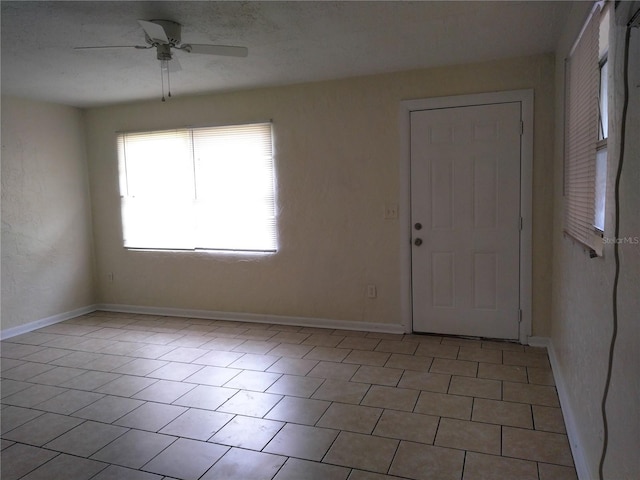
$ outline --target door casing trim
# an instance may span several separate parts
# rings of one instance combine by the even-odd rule
[[[521,141],[520,214],[522,218],[522,227],[520,239],[520,309],[522,313],[519,328],[519,342],[527,345],[532,331],[532,194],[533,172],[534,95],[533,89],[518,90],[420,99],[404,100],[400,102],[399,123],[401,143],[399,210],[399,219],[401,231],[400,267],[401,309],[402,324],[406,333],[412,332],[413,317],[412,310],[411,275],[411,198],[410,177],[411,173],[410,124],[410,114],[414,111],[503,103],[520,102],[523,130]]]

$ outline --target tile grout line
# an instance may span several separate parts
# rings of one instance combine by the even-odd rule
[[[147,378],[154,381],[154,383],[140,390],[136,393],[129,394],[127,397],[122,394],[118,395],[114,395],[109,393],[107,395],[119,398],[127,398],[131,399],[141,391],[163,380],[161,378],[151,377],[147,375],[152,375],[156,370],[163,367],[159,367],[144,375],[136,374],[138,375],[121,374],[115,371],[120,369],[124,366],[115,367],[109,370],[94,370],[94,372],[109,373],[116,375],[119,375],[114,379],[109,381],[102,385],[95,387],[90,390],[82,390],[78,388],[70,387],[62,387],[66,390],[60,393],[51,398],[56,398],[61,395],[67,392],[73,391],[84,392],[88,392],[98,394],[102,393],[97,391],[109,383],[116,381],[120,378],[125,378],[129,376],[137,378]],[[325,384],[328,379],[319,377],[316,377],[321,379],[321,383],[315,386],[313,390],[305,396],[292,395],[286,394],[280,395],[281,398],[264,413],[260,418],[265,418],[275,408],[283,401],[285,397],[312,399],[313,395]],[[146,400],[132,410],[122,415],[108,425],[114,424],[125,416],[129,414],[138,410],[146,405],[157,403],[161,404],[172,405],[176,401],[168,403],[164,402],[160,402],[153,400]],[[368,366],[375,368],[381,368],[386,369],[395,368],[397,367],[387,366],[395,352],[381,352],[374,349],[372,350],[365,350],[361,352],[369,351],[379,353],[387,353],[388,355],[385,362],[382,366]],[[377,418],[375,424],[372,429],[371,433],[368,434],[368,436],[374,436],[373,433],[379,424],[385,411],[388,410],[396,411],[396,409],[392,406],[388,407],[381,407],[381,413]],[[308,372],[304,375],[300,375],[296,373],[289,374],[281,373],[279,377],[270,384],[270,386],[263,390],[260,390],[261,393],[265,393],[274,384],[285,375],[289,375],[300,378],[317,378],[315,377],[307,377]],[[144,346],[134,351],[115,355],[118,356],[131,358],[125,365],[129,365],[137,359],[145,357],[139,357],[135,355],[135,352],[144,348]],[[378,385],[378,383],[369,383],[367,388],[357,404],[354,404],[364,408],[366,406],[362,404],[367,395],[371,393],[374,385]],[[200,366],[199,372],[211,365],[203,364],[196,364],[197,359],[207,354],[205,352],[198,357],[188,362],[174,361],[169,360],[170,362],[191,364]],[[391,466],[395,460],[397,455],[400,444],[403,440],[399,438],[390,437],[398,442],[390,463],[386,471],[390,471]],[[256,370],[252,369],[242,368],[238,368],[238,372],[235,376],[242,374],[244,372],[259,372],[266,373],[270,367],[268,366],[265,368]],[[402,388],[398,386],[400,382],[408,370],[404,368],[399,369],[401,372],[399,378],[393,383],[395,384],[388,387],[394,389]],[[274,345],[270,350],[264,353],[256,354],[254,355],[267,355],[273,350],[279,346],[284,345],[300,345],[300,343],[279,342]],[[52,399],[45,399],[35,405],[31,407],[26,407],[27,409],[39,412],[53,413],[56,414],[56,412],[42,411],[37,408],[40,404],[43,404],[47,402]],[[431,445],[434,445],[439,431],[440,424],[442,420],[442,416],[438,416],[436,427]],[[411,410],[408,412],[415,414],[415,410],[418,404],[422,390],[417,390],[418,395],[414,401]],[[505,381],[502,379],[500,379],[500,401],[504,401],[504,395]],[[329,401],[328,405],[323,414],[319,416],[313,426],[317,427],[317,423],[331,406],[335,403],[339,403],[341,402]],[[63,350],[67,350],[70,352],[65,355],[65,357],[74,353],[81,353],[83,352],[94,353],[89,350],[80,350],[66,349]],[[359,363],[357,368],[355,372],[351,375],[347,381],[351,381],[360,369],[364,366],[366,366],[366,364]],[[453,376],[449,373],[447,380],[447,385],[446,392],[448,392],[451,388]],[[344,430],[337,430],[338,432],[331,445],[327,450],[323,456],[324,458],[335,442],[338,437]],[[473,409],[475,405],[476,398],[472,396],[471,411],[471,417],[468,421],[473,421]],[[437,358],[443,358],[441,357],[431,357],[429,361],[429,367],[426,373],[429,374],[434,361]],[[472,378],[481,378],[478,377],[480,366],[480,362],[475,362],[475,376]],[[460,359],[461,345],[456,346],[457,352],[455,360],[468,361]],[[407,354],[408,357],[422,357],[422,355],[416,355],[417,350],[421,344],[418,344],[414,349],[413,355]],[[274,363],[283,359],[299,358],[301,357],[290,357],[286,355],[280,355]],[[529,401],[525,404],[529,405],[529,410],[531,419],[533,423],[533,414],[532,405]],[[235,418],[237,418],[239,414],[236,414],[230,418],[225,425],[222,425],[217,431],[221,430],[226,425]],[[28,381],[20,381],[23,383],[31,385],[27,389],[34,386],[39,385],[46,385],[44,384],[33,383]],[[46,363],[42,362],[43,364],[48,365],[55,365],[52,369],[56,367],[65,368],[77,368],[75,367],[67,367],[54,364],[47,362]],[[124,344],[128,342],[135,342],[135,337],[130,340],[117,340],[115,341]],[[525,366],[527,377],[527,383],[530,383],[530,369]],[[290,423],[295,423],[293,422],[282,422],[280,429],[274,435],[273,439],[284,426]],[[501,439],[501,455],[502,453],[502,440],[504,425],[500,425]],[[50,348],[59,348],[61,347],[49,346],[43,346],[39,351],[43,351]],[[250,354],[250,352],[237,352],[243,355],[234,361],[236,361],[243,357]],[[174,349],[179,348],[200,348],[195,346],[191,347],[185,346],[183,347],[175,345],[177,346],[172,346]],[[233,348],[237,347],[238,345],[234,346],[236,347],[231,347],[225,350],[219,350],[225,352],[234,352]],[[87,407],[100,400],[99,398],[77,410]],[[183,415],[191,409],[197,407],[191,407],[187,406],[187,409],[183,412],[177,418]],[[19,355],[15,360],[21,362],[31,362],[28,360],[22,360]],[[383,341],[398,341],[396,340],[392,340],[378,339],[377,346]],[[147,346],[154,345],[158,344],[147,342],[143,340],[141,341]],[[191,382],[187,382],[186,378],[182,380],[178,380],[178,383],[183,383],[191,384]],[[228,379],[219,388],[227,388],[223,386],[225,385],[233,379]],[[202,385],[208,386],[205,384],[193,383],[193,388],[197,388],[197,386]],[[136,327],[143,330],[145,328],[144,324]],[[252,340],[250,339],[245,339],[240,345]],[[74,417],[73,412],[67,416],[75,418],[81,418],[79,417]],[[80,425],[87,423],[88,419],[84,419]],[[210,352],[219,351],[209,348],[207,348]],[[234,367],[223,366],[219,368],[229,368],[233,369]],[[347,336],[339,341],[343,341],[351,337]],[[98,351],[97,354],[102,355],[109,355]],[[440,338],[438,345],[442,345],[442,338]],[[187,391],[180,396],[177,400],[188,393]],[[213,339],[218,338],[229,338],[225,336],[223,337],[212,337]],[[86,335],[90,335],[92,332],[88,332],[80,336]],[[463,450],[465,453],[464,457],[466,462],[466,453],[468,451]],[[198,372],[192,372],[189,376],[196,374]],[[504,351],[500,349],[500,354],[503,355]],[[237,393],[240,391],[244,390],[251,391],[246,389],[241,389],[236,392]],[[518,403],[524,403],[524,400],[521,399]],[[214,433],[207,441],[211,439],[216,434]],[[406,339],[407,337],[403,335],[402,340]],[[355,350],[353,349],[349,349],[349,353]],[[157,357],[152,360],[156,360],[162,357]],[[479,347],[481,348],[484,346],[480,343]],[[16,408],[26,408],[24,407],[16,406]],[[175,439],[185,438],[179,436]],[[351,468],[351,473],[356,469]],[[67,336],[69,335],[60,335],[60,337]],[[446,393],[443,395],[450,395],[450,393]],[[320,347],[317,344],[314,348]],[[134,325],[128,325],[131,327],[135,327]],[[42,363],[37,361],[32,363]],[[101,330],[99,328],[93,331]],[[405,355],[401,353],[397,353],[400,355]],[[76,376],[72,378],[76,378],[81,375]],[[23,345],[17,343],[15,345]],[[90,372],[86,371],[82,374]],[[133,331],[133,328],[128,329]],[[85,337],[88,338],[95,338],[93,337]],[[227,451],[231,450],[228,447]],[[167,425],[173,421],[168,422]],[[463,472],[464,470],[464,463],[463,465]],[[49,441],[55,440],[54,438]],[[367,336],[362,338],[368,338]],[[256,342],[260,342],[257,339]],[[316,363],[316,367],[317,365],[320,363]],[[73,379],[69,379],[70,382]],[[322,463],[321,461],[316,463]],[[297,330],[300,331],[299,327]],[[160,360],[163,361],[168,361],[166,360]],[[343,362],[337,362],[340,363],[345,363]],[[405,411],[403,410],[397,410],[400,411]],[[213,442],[207,442],[210,443],[215,443]],[[288,458],[294,458],[292,457],[287,457]],[[332,347],[334,348],[338,348],[338,347]],[[162,430],[163,427],[159,429]],[[165,449],[169,447],[168,445]],[[331,347],[327,347],[328,348],[333,348]],[[168,354],[169,352],[164,353]],[[171,445],[177,440],[174,441]],[[277,333],[273,335],[277,335]],[[397,337],[393,337],[394,339]],[[523,354],[526,352],[522,352]],[[38,376],[38,374],[34,376]],[[136,320],[132,321],[135,322]],[[535,424],[534,427],[535,430]]]

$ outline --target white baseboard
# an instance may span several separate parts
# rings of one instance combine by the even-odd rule
[[[287,325],[345,330],[354,330],[383,333],[404,334],[406,329],[400,324],[376,323],[306,317],[248,313],[228,312],[161,307],[109,304],[97,304],[96,310],[126,313],[135,313],[168,316],[209,319]]]
[[[404,334],[404,326],[399,324],[386,324],[305,317],[215,311],[112,304],[95,304],[41,319],[19,326],[0,331],[0,341],[98,310],[127,313],[134,313],[169,316],[210,319],[288,325],[346,330],[357,330],[383,333]],[[597,477],[594,472],[590,472],[584,455],[584,451],[577,427],[577,423],[573,415],[568,395],[568,390],[563,378],[552,341],[546,337],[530,336],[527,341],[530,346],[547,348],[566,427],[568,437],[578,477],[581,480],[590,480]]]
[[[95,305],[91,305],[73,310],[30,322],[22,325],[6,329],[0,331],[0,340],[3,340],[54,324],[92,312],[97,309]]]
[[[571,404],[569,400],[568,389],[561,371],[553,344],[552,340],[547,338],[546,345],[550,361],[564,419],[570,445],[577,474],[579,480],[592,480],[598,478],[597,473],[591,471],[586,460],[585,453],[578,428],[578,424],[574,416]]]
[[[405,333],[403,324],[387,324],[306,317],[288,316],[263,314],[228,312],[161,307],[109,304],[96,304],[30,322],[26,324],[0,331],[0,340],[3,340],[98,310],[126,313],[133,313],[168,316],[209,319],[288,325],[346,330],[356,330],[372,332],[399,334]]]

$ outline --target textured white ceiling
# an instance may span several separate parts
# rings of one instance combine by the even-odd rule
[[[1,1],[1,93],[83,107],[156,98],[160,98],[160,69],[153,50],[122,49],[74,50],[76,46],[144,45],[144,35],[136,19],[168,19],[182,23],[182,42],[241,45],[249,48],[248,58],[217,57],[176,52],[182,70],[171,75],[173,96],[287,84],[480,61],[553,51],[571,2],[548,1],[392,2],[330,1],[286,2],[180,1],[143,2],[53,1],[43,2]]]

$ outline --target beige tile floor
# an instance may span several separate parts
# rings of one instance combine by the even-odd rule
[[[123,480],[127,479],[278,480],[489,479],[548,480],[577,479],[546,351],[509,343],[420,335],[395,335],[262,324],[96,312],[1,342],[1,479]]]

